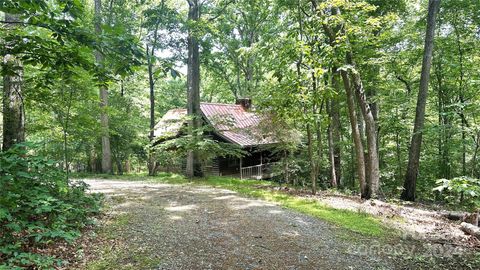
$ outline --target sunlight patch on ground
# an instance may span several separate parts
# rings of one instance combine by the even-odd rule
[[[215,197],[212,199],[217,200],[223,200],[234,199],[238,197],[234,195],[226,195],[224,196]]]
[[[282,232],[282,236],[283,235],[290,237],[296,237],[300,236],[300,233],[297,231],[290,231],[288,232]]]
[[[191,205],[186,205],[176,206],[166,207],[165,210],[172,212],[183,212],[192,210],[197,209],[197,206],[193,204],[189,204]]]
[[[272,206],[274,205],[263,203],[265,202],[256,201],[252,201],[254,202],[242,202],[245,204],[239,204],[233,205],[235,204],[230,205],[230,208],[234,210],[242,210],[247,209],[253,207],[259,207]],[[234,202],[237,203],[238,201]]]
[[[306,224],[310,224],[304,220],[300,218],[295,218],[295,221],[301,224],[308,225]]]

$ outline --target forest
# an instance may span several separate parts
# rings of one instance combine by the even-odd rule
[[[363,200],[394,201],[400,203],[435,205],[446,211],[476,213],[476,227],[466,230],[479,240],[478,215],[480,203],[480,4],[477,0],[98,0],[0,0],[1,92],[2,107],[0,121],[0,269],[49,269],[62,263],[45,250],[58,240],[74,243],[102,210],[104,196],[88,192],[88,185],[76,179],[87,176],[121,179],[128,177],[162,177],[170,164],[185,161],[183,173],[188,182],[209,182],[204,166],[218,156],[242,157],[249,154],[240,147],[229,146],[210,137],[201,119],[200,103],[235,104],[238,99],[251,99],[254,112],[269,119],[271,125],[264,127],[278,141],[267,150],[279,156],[274,169],[276,175],[269,181],[310,196],[332,191]],[[178,108],[186,109],[185,136],[159,144],[154,134],[158,123],[167,112]]]

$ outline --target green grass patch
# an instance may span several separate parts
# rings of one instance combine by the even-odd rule
[[[105,175],[90,175],[83,178],[95,178],[136,181],[145,181],[161,183],[178,184],[203,185],[227,189],[237,192],[242,195],[277,203],[282,206],[326,221],[349,230],[366,236],[381,237],[387,236],[388,229],[381,224],[380,220],[371,215],[364,213],[332,208],[313,199],[308,199],[272,190],[268,188],[279,187],[276,183],[267,181],[249,180],[242,180],[237,178],[225,177],[212,177],[197,179],[190,181],[183,176],[176,174],[161,173],[156,176],[152,177],[145,175],[125,175],[121,176]]]

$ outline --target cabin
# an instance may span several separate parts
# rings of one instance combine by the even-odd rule
[[[269,122],[268,118],[255,112],[252,108],[250,99],[240,99],[234,104],[212,103],[200,103],[202,123],[209,126],[213,129],[208,135],[220,142],[234,144],[240,147],[248,154],[240,158],[236,157],[218,157],[213,159],[211,163],[204,167],[205,173],[211,175],[238,177],[242,179],[267,179],[273,176],[273,165],[278,161],[278,157],[272,153],[269,149],[277,143],[271,134],[272,132],[265,131],[264,124]],[[170,139],[182,136],[183,127],[187,125],[186,117],[188,112],[185,108],[169,110],[156,125],[154,130],[155,144],[160,143]],[[184,170],[185,164],[181,168],[177,168],[179,172]]]

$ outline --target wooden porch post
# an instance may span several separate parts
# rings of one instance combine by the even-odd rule
[[[240,157],[240,178],[243,179],[242,170],[242,157]]]
[[[261,151],[260,156],[260,169],[259,167],[260,174],[260,178],[262,181],[263,177],[263,155]]]

